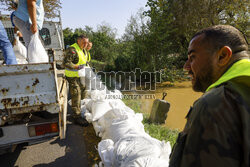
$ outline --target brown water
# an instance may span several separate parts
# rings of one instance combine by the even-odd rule
[[[174,87],[158,87],[155,93],[155,97],[161,99],[162,99],[162,93],[167,91],[167,95],[165,99],[167,101],[170,103],[170,109],[168,113],[168,116],[166,120],[166,126],[171,128],[173,129],[177,129],[181,130],[183,129],[186,122],[185,116],[189,110],[190,106],[192,106],[194,101],[196,101],[202,94],[203,93],[198,93],[193,91],[191,86],[191,82],[189,81],[184,81],[186,82],[176,83]],[[146,113],[150,113],[154,99],[143,99],[142,104],[142,111],[145,111]]]

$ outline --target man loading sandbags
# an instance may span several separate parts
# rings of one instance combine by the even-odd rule
[[[71,105],[73,113],[74,122],[79,125],[86,126],[88,125],[88,123],[85,119],[81,117],[81,101],[84,97],[84,93],[85,87],[81,84],[80,79],[78,72],[80,70],[84,68],[89,60],[90,60],[88,53],[86,50],[87,46],[88,46],[89,40],[85,35],[79,35],[76,40],[77,42],[72,45],[66,50],[64,60],[65,72],[66,78],[69,84],[69,90],[71,98],[71,101],[72,105]]]
[[[187,122],[183,131],[179,135],[171,155],[169,167],[224,167],[249,167],[250,165],[250,84],[250,63],[248,49],[248,44],[240,31],[233,27],[228,25],[218,25],[202,30],[195,34],[190,43],[188,49],[188,59],[183,67],[188,71],[192,78],[192,86],[195,91],[204,92],[204,95],[197,100],[186,116]]]
[[[16,11],[14,11],[13,15],[13,21],[15,25],[19,30],[22,33],[25,44],[25,45],[28,49],[31,39],[32,35],[42,29],[44,19],[44,15],[43,0],[19,0],[18,5],[18,7]]]

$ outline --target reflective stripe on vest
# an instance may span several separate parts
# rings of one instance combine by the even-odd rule
[[[87,61],[90,62],[91,58],[90,53],[91,52],[87,51],[88,57]]]
[[[76,51],[79,58],[79,60],[77,64],[75,65],[85,65],[86,63],[86,57],[84,53],[81,49],[77,43],[75,43],[69,47],[74,47]],[[74,69],[65,69],[65,73],[66,77],[79,77],[78,72],[78,70]]]

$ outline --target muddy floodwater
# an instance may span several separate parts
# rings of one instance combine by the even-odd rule
[[[162,99],[162,93],[165,92],[167,93],[165,100],[169,102],[170,104],[170,109],[168,113],[168,116],[166,120],[166,126],[171,128],[173,129],[177,129],[181,130],[183,129],[186,122],[185,116],[186,116],[189,109],[193,104],[202,94],[202,93],[195,92],[192,90],[191,83],[190,81],[184,81],[186,82],[176,83],[175,82],[175,86],[171,87],[164,86],[158,87],[154,93],[156,99],[157,98]],[[154,99],[147,99],[143,98],[142,101],[142,111],[147,112],[145,113],[150,113]]]

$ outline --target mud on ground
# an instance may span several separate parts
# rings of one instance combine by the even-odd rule
[[[94,167],[95,164],[100,164],[98,163],[102,160],[101,159],[99,156],[97,148],[98,148],[98,144],[101,140],[101,138],[96,136],[96,134],[92,124],[91,123],[88,127],[84,127],[84,132],[83,132],[86,148],[88,159],[88,166],[90,167]]]

